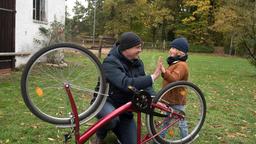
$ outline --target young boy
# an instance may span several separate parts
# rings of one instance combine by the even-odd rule
[[[188,41],[184,38],[177,38],[170,43],[169,57],[167,59],[167,63],[169,64],[168,68],[164,68],[164,67],[161,63],[161,67],[163,82],[163,87],[164,87],[168,84],[177,81],[186,81],[188,80],[189,72],[188,66],[186,62],[186,61],[188,57],[187,53],[189,48]],[[163,96],[163,99],[168,102],[169,105],[176,110],[185,111],[186,99],[186,97],[187,93],[185,88],[175,88]],[[184,120],[180,121],[179,125],[180,131],[180,136],[183,138],[187,136],[188,134],[188,129],[187,122],[184,118]],[[171,120],[172,119],[169,120],[164,123],[164,127],[168,126]],[[161,133],[161,137],[165,137],[167,130]]]

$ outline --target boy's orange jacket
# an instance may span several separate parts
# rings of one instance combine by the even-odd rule
[[[163,81],[163,87],[164,87],[168,84],[177,81],[186,81],[188,80],[189,72],[187,63],[183,61],[178,61],[178,62],[171,65],[167,68],[165,73],[162,73]],[[185,105],[186,103],[187,90],[184,88],[175,88],[164,95],[163,99],[167,101],[168,101],[169,104],[174,105],[178,104]]]

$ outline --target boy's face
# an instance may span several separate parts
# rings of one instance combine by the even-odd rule
[[[178,50],[178,49],[171,47],[173,48],[170,48],[169,52],[169,56],[173,56],[172,57],[185,55],[185,53],[181,51]]]
[[[174,57],[178,55],[178,50],[177,49],[172,47],[173,48],[170,48],[169,52],[169,56],[170,56]]]

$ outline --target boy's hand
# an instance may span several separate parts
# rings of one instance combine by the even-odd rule
[[[161,55],[158,60],[157,65],[155,71],[152,75],[153,80],[155,80],[160,76],[161,72],[162,60]]]
[[[166,70],[162,64],[161,68],[161,72],[164,73],[166,72]]]
[[[165,73],[166,71],[163,65],[162,57],[160,56],[158,60],[158,64],[162,73]]]

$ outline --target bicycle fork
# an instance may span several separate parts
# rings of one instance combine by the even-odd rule
[[[68,84],[64,84],[65,89],[69,98],[69,99],[71,106],[72,110],[71,117],[72,115],[71,120],[71,125],[73,125],[75,123],[74,129],[75,131],[74,135],[75,134],[76,143],[77,142],[78,142],[80,137],[79,130],[79,119],[76,105],[72,94],[70,89],[70,85]],[[69,138],[71,137],[66,137]]]

